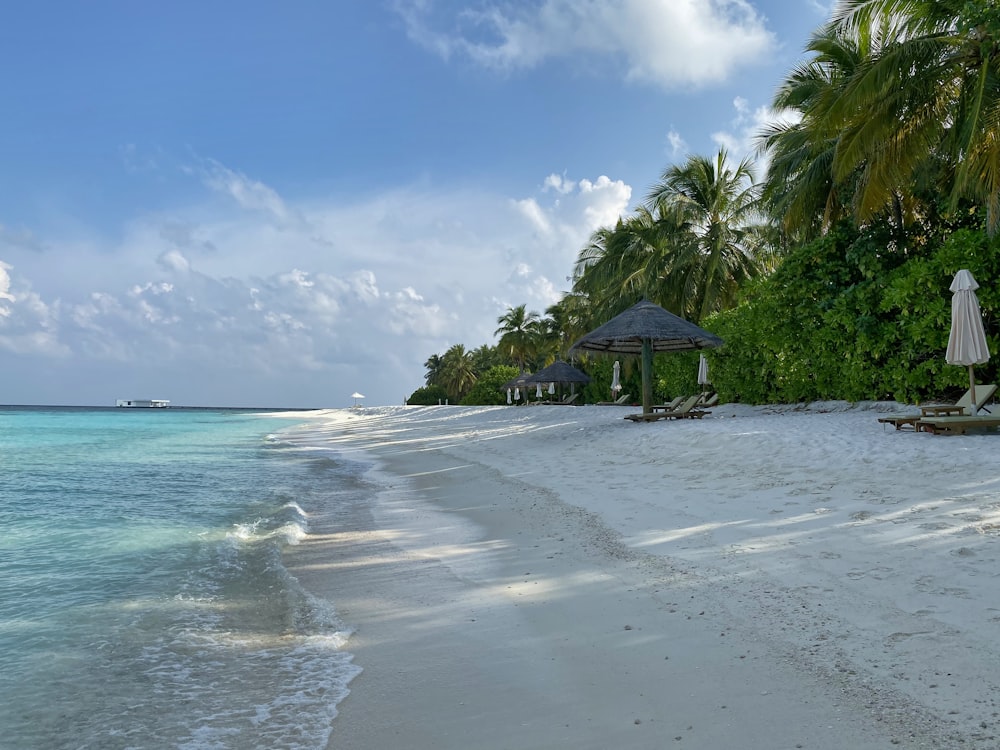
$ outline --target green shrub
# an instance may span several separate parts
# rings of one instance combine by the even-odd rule
[[[506,391],[502,389],[502,385],[516,377],[519,372],[517,367],[506,365],[494,365],[479,377],[469,392],[461,401],[461,405],[500,405],[506,403]]]
[[[443,404],[447,402],[448,396],[447,392],[443,387],[436,385],[432,385],[419,388],[406,400],[407,405],[432,405]]]
[[[978,294],[991,351],[997,352],[997,313],[1000,309],[1000,245],[980,230],[963,228],[941,237],[934,248],[929,242],[905,253],[889,248],[889,239],[874,229],[864,233],[844,227],[790,253],[773,275],[749,289],[739,307],[709,317],[702,326],[725,339],[725,347],[708,352],[712,382],[723,400],[753,403],[794,403],[803,401],[841,399],[849,401],[891,399],[910,403],[963,391],[968,375],[964,368],[947,364],[944,357],[950,328],[951,282],[957,270],[967,267],[981,284]],[[690,365],[658,359],[657,372],[660,380],[687,377],[676,369]],[[979,382],[993,382],[998,375],[995,360],[976,368]]]

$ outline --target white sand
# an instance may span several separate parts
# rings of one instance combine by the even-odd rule
[[[307,587],[330,600],[355,632],[347,646],[362,670],[332,727],[331,750],[383,750],[391,748],[810,748],[1000,748],[997,710],[1000,649],[1000,435],[937,436],[882,428],[876,416],[904,410],[896,404],[827,404],[799,408],[716,407],[706,419],[636,424],[621,419],[628,407],[404,407],[326,412],[315,416],[302,439],[378,466],[365,476],[382,487],[376,507],[356,507],[349,523],[314,517],[311,537],[289,555],[288,565]]]

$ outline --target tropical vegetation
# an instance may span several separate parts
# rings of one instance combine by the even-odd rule
[[[449,402],[496,403],[503,397],[495,367],[507,367],[504,373],[532,371],[570,353],[568,347],[583,334],[645,297],[723,337],[727,345],[709,352],[713,384],[723,399],[755,403],[834,399],[921,399],[961,387],[965,371],[945,364],[943,355],[949,330],[950,282],[956,271],[967,267],[980,282],[979,298],[992,351],[996,351],[995,321],[1000,308],[1000,87],[1000,7],[992,0],[841,0],[828,23],[815,30],[807,45],[807,58],[789,72],[775,93],[773,107],[781,117],[759,134],[757,160],[735,160],[724,149],[710,157],[695,155],[668,167],[632,213],[596,231],[579,251],[572,273],[572,288],[542,315],[515,305],[498,317],[495,347],[482,347],[473,358],[460,345],[427,360],[427,385],[446,391]],[[694,390],[697,355],[659,355],[654,363],[656,395],[663,398]],[[595,379],[583,392],[586,400],[607,399],[612,361],[600,356],[575,360]],[[636,363],[623,360],[624,389],[638,394]],[[978,368],[982,379],[997,377],[995,363]],[[491,371],[490,387],[475,387]]]

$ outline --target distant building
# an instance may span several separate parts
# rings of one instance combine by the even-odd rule
[[[170,401],[153,399],[148,400],[144,399],[136,399],[130,400],[118,399],[116,402],[116,407],[133,408],[165,408],[169,407]]]

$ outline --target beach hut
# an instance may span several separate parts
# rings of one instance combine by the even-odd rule
[[[724,343],[721,338],[647,300],[643,300],[584,336],[571,347],[570,351],[583,351],[601,353],[641,356],[642,392],[643,415],[652,414],[652,361],[654,352],[685,351],[717,347]]]

